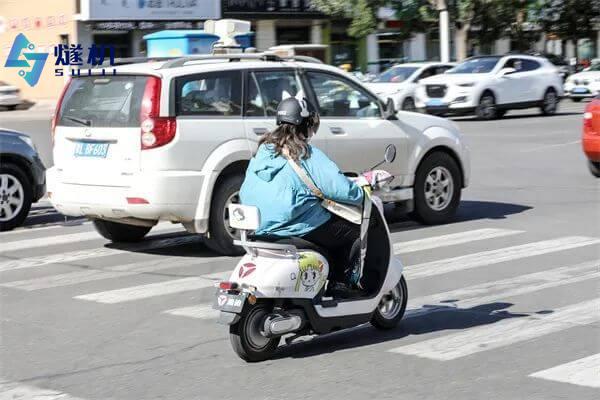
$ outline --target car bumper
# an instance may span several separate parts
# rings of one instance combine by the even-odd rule
[[[66,215],[75,216],[84,216],[92,218],[119,219],[137,219],[154,221],[165,220],[184,223],[194,221],[198,227],[206,225],[195,220],[199,195],[203,186],[204,176],[198,172],[180,171],[154,171],[150,174],[138,174],[131,177],[130,184],[126,186],[104,186],[88,184],[70,183],[62,176],[60,171],[55,167],[48,170],[48,190],[51,202],[58,211]],[[144,199],[144,202],[138,202],[134,204],[127,198]]]
[[[582,147],[585,154],[588,159],[595,162],[600,162],[600,135],[596,134],[584,134],[582,138]]]
[[[33,202],[36,202],[45,195],[46,191],[46,169],[43,163],[40,158],[36,156],[33,160],[31,164],[32,171],[32,175],[34,179],[33,194]]]
[[[0,106],[13,106],[18,105],[22,103],[22,101],[19,95],[6,95],[0,94]]]

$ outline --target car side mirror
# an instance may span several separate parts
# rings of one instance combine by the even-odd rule
[[[517,70],[513,68],[503,68],[499,71],[498,75],[500,76],[504,76],[512,74],[517,72]]]
[[[396,119],[396,112],[394,102],[392,98],[387,98],[384,108],[384,118],[387,119]]]

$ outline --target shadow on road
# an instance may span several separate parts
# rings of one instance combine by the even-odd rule
[[[275,358],[302,358],[331,353],[338,351],[377,344],[412,336],[444,331],[458,331],[495,323],[506,319],[527,317],[531,314],[519,313],[512,313],[506,310],[514,304],[510,303],[496,302],[463,309],[450,307],[438,308],[428,310],[427,305],[414,311],[412,318],[409,311],[397,328],[387,331],[381,331],[368,324],[338,332],[316,337],[311,340],[294,343],[280,348]],[[553,311],[544,310],[545,314]]]
[[[463,122],[482,122],[491,124],[496,123],[501,120],[522,119],[528,118],[543,117],[539,112],[533,111],[532,113],[524,114],[517,114],[511,115],[509,114],[497,119],[487,121],[481,120],[474,116],[464,116],[450,117],[451,120]],[[558,112],[554,115],[544,116],[544,118],[549,118],[565,116],[578,115],[583,115],[583,110],[580,112],[571,112],[573,111]]]

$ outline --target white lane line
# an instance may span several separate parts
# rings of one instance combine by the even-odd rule
[[[112,304],[126,302],[177,293],[201,289],[214,286],[216,282],[212,280],[201,277],[191,277],[187,278],[173,280],[143,285],[135,286],[119,289],[76,296],[73,298],[107,304]]]
[[[48,236],[31,239],[25,238],[7,242],[0,243],[0,253],[5,252],[16,251],[41,247],[46,247],[64,244],[95,240],[101,240],[108,241],[95,231],[85,231],[87,232],[72,233],[68,234]],[[161,224],[154,227],[150,233],[151,234],[173,232],[177,232],[182,231],[182,227],[173,226],[172,224]]]
[[[396,254],[402,254],[419,251],[467,243],[469,242],[483,240],[523,233],[523,231],[502,229],[485,228],[481,229],[438,236],[403,242],[394,243],[393,247]]]
[[[406,273],[408,279],[422,278],[452,272],[476,268],[495,264],[518,259],[577,248],[600,243],[600,239],[597,238],[574,236],[565,237],[503,248],[475,253],[451,258],[407,266]]]
[[[81,398],[72,396],[66,393],[54,390],[41,388],[33,386],[20,384],[16,382],[0,383],[0,400],[84,400]]]
[[[224,257],[192,258],[182,259],[182,257],[167,257],[107,267],[100,269],[90,269],[30,279],[0,283],[0,287],[4,287],[22,290],[31,291],[70,286],[95,281],[156,272],[168,269],[172,269],[180,267],[191,267],[215,262],[228,261],[236,264],[237,258]]]
[[[528,375],[531,377],[589,387],[596,388],[600,388],[600,353],[545,370]]]
[[[185,317],[199,319],[214,319],[218,318],[219,314],[218,310],[213,309],[211,304],[204,304],[195,306],[185,307],[164,311],[163,313],[172,315]]]
[[[463,310],[480,305],[488,304],[497,301],[546,289],[572,284],[600,277],[600,261],[595,260],[576,265],[566,266],[548,270],[475,285],[450,291],[412,299],[409,298],[407,310],[404,318],[412,318],[433,312],[451,309]]]
[[[201,237],[197,235],[188,235],[173,238],[161,239],[151,239],[140,243],[129,245],[123,249],[111,248],[105,247],[83,250],[67,252],[62,254],[54,254],[43,256],[18,259],[0,262],[0,272],[29,268],[39,267],[50,264],[64,264],[91,258],[96,258],[135,252],[138,251],[146,251],[194,243],[200,243]]]
[[[391,352],[444,361],[451,360],[537,338],[571,328],[575,326],[591,324],[600,321],[600,298],[553,310],[555,311],[549,314],[505,319],[495,323],[465,330],[457,333],[443,336],[388,350]]]
[[[66,229],[90,225],[91,221],[86,220],[71,226],[72,225],[60,225],[40,226],[28,228],[18,228],[14,230],[5,232],[0,232],[0,239],[7,237],[23,235],[34,232],[51,230]]]
[[[446,311],[450,309],[464,310],[468,308],[542,290],[576,283],[600,277],[600,261],[591,261],[576,265],[561,267],[549,270],[471,286],[455,290],[412,299],[409,298],[407,310],[404,319],[419,317],[433,312]],[[201,310],[213,307],[209,304],[202,305],[167,311],[171,314],[195,318],[209,319],[218,316],[218,314],[205,313]],[[219,281],[229,278],[229,272],[225,272],[201,276]]]
[[[581,143],[581,140],[576,140],[574,141],[573,141],[562,143],[545,145],[539,146],[529,149],[524,149],[520,151],[522,152],[533,152],[541,150],[544,150],[556,147],[560,147],[570,145]]]

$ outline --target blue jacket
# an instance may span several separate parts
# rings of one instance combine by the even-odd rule
[[[256,233],[258,235],[275,235],[284,237],[295,236],[303,236],[328,221],[331,216],[329,212],[320,205],[321,200],[313,194],[288,163],[287,159],[275,153],[273,145],[261,145],[254,158],[250,161],[240,193],[241,204],[256,206],[260,212],[260,226]],[[357,205],[362,204],[363,192],[361,188],[342,174],[336,164],[317,148],[311,146],[311,156],[300,163],[316,185],[323,193],[326,198],[342,203]]]

